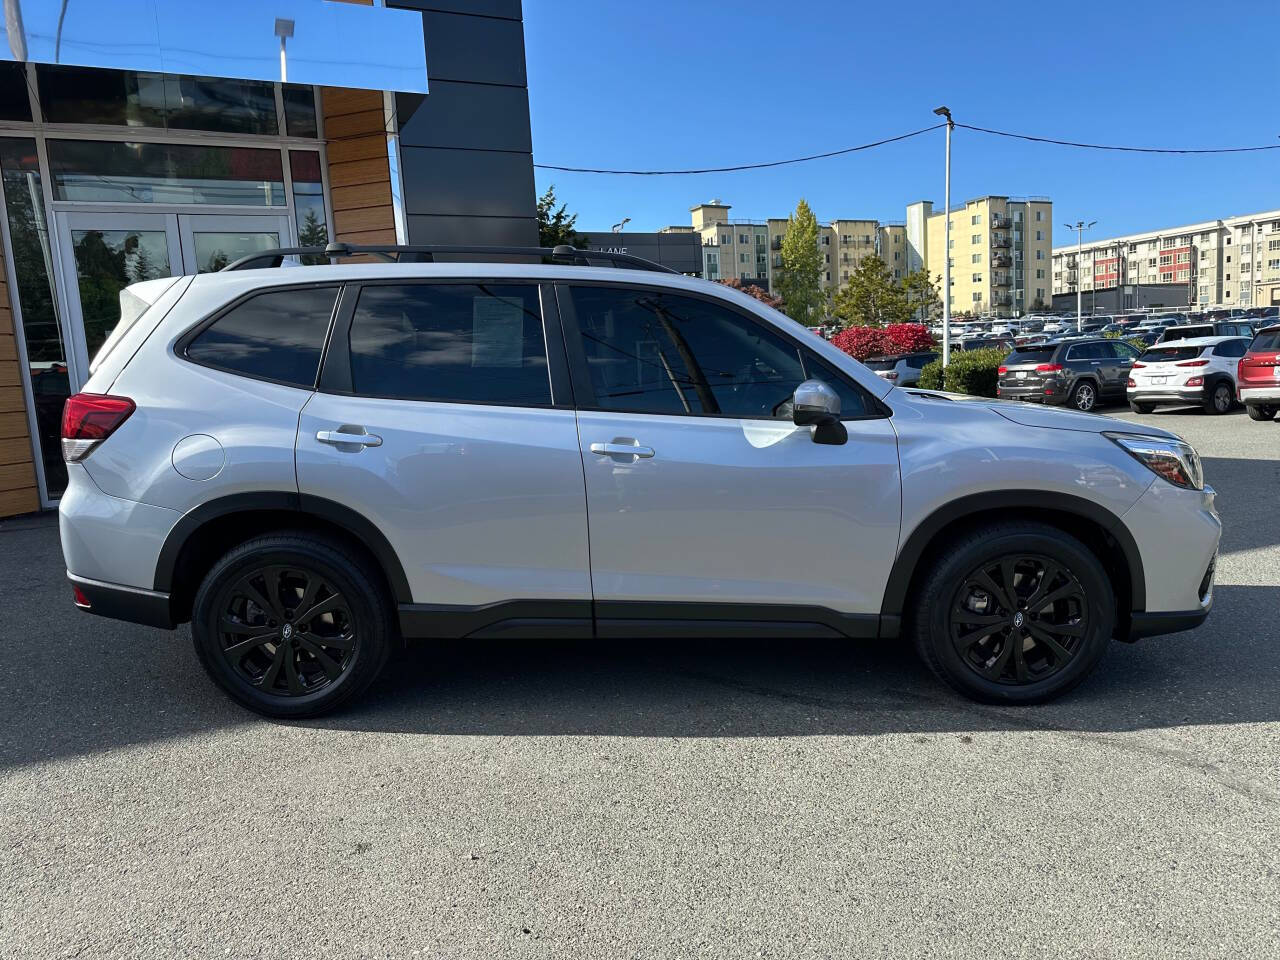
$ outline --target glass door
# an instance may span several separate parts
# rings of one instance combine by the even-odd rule
[[[216,271],[245,255],[269,249],[292,245],[288,216],[259,215],[255,216],[203,214],[190,215],[178,214],[184,270],[188,274],[196,274]]]
[[[88,377],[88,362],[120,320],[119,291],[135,282],[172,276],[183,272],[183,258],[178,239],[176,214],[61,212],[56,213],[70,319],[67,332],[71,347],[69,362],[72,389],[79,389]]]

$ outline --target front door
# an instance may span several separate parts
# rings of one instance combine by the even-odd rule
[[[292,239],[286,215],[242,216],[140,212],[59,211],[56,215],[69,310],[70,374],[73,393],[88,379],[88,363],[120,318],[119,291],[131,283],[181,274],[203,273],[218,269],[241,256],[267,248],[290,245]]]
[[[896,434],[872,397],[783,333],[714,300],[631,286],[582,284],[559,288],[579,407],[578,428],[585,471],[593,590],[600,636],[644,635],[657,619],[673,621],[672,630],[700,634],[728,631],[739,636],[751,621],[774,621],[763,629],[777,632],[873,634],[899,534],[900,486]],[[841,392],[848,441],[842,445],[815,444],[811,429],[791,423],[788,403],[797,384],[810,377],[824,380]]]

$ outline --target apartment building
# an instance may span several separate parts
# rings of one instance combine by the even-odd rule
[[[1074,244],[1055,249],[1052,254],[1053,293],[1070,294],[1122,289],[1122,308],[1136,305],[1136,289],[1155,284],[1171,289],[1171,301],[1198,307],[1223,306],[1242,307],[1280,305],[1280,209],[1083,243],[1078,252]]]
[[[736,277],[742,280],[767,283],[769,290],[776,292],[782,271],[782,243],[789,221],[786,217],[770,218],[764,221],[732,219],[729,215],[730,206],[718,199],[691,207],[692,229],[703,238],[704,278],[716,280]],[[837,219],[828,223],[820,221],[818,241],[822,259],[821,283],[825,292],[832,296],[868,255],[879,254],[899,280],[907,274],[907,248],[905,224],[882,223],[872,219]]]
[[[930,200],[909,204],[904,228],[905,260],[910,273],[926,266],[931,276],[941,282],[948,253],[951,261],[950,305],[952,313],[1012,317],[1048,306],[1051,299],[1052,203],[1047,197],[983,196],[955,206],[950,212],[950,252],[945,249],[946,218],[942,212],[934,212]]]

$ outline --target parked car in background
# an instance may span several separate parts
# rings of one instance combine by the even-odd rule
[[[1246,316],[1259,320],[1271,320],[1276,318],[1280,318],[1280,306],[1274,305],[1269,306],[1255,307],[1246,311]]]
[[[1126,393],[1132,410],[1137,413],[1151,413],[1157,406],[1172,404],[1200,404],[1207,414],[1227,413],[1235,403],[1237,368],[1250,342],[1242,337],[1199,337],[1158,344],[1145,351],[1132,365]]]
[[[1126,328],[1123,324],[1117,322],[1113,322],[1105,325],[1100,332],[1104,334],[1123,334]]]
[[[1271,325],[1264,328],[1257,333],[1238,364],[1237,373],[1237,398],[1245,405],[1250,418],[1257,420],[1272,420],[1280,406],[1280,325]]]
[[[1015,345],[1012,337],[979,336],[966,339],[958,344],[959,349],[965,351],[992,348],[1010,349]]]
[[[1035,346],[1019,347],[1010,353],[998,370],[997,396],[1004,398],[1051,404],[1066,404],[1083,411],[1090,411],[1103,402],[1124,399],[1130,368],[1139,352],[1126,342],[1116,339],[1083,338]]]
[[[1165,327],[1161,332],[1157,341],[1158,343],[1195,338],[1226,336],[1252,338],[1254,334],[1253,326],[1244,319],[1225,321],[1211,321]]]
[[[936,359],[939,355],[933,352],[918,352],[908,354],[888,355],[868,360],[865,365],[881,378],[898,386],[909,387],[918,385],[921,370],[929,363]]]

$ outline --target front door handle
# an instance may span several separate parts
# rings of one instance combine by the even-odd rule
[[[340,447],[375,447],[382,445],[382,437],[368,433],[364,428],[350,425],[344,425],[335,431],[323,430],[316,432],[316,438],[319,442]]]
[[[590,444],[590,450],[593,454],[615,456],[628,456],[640,458],[651,458],[656,454],[653,448],[639,445],[638,441],[631,438],[619,437],[608,443],[600,442],[594,442]]]

